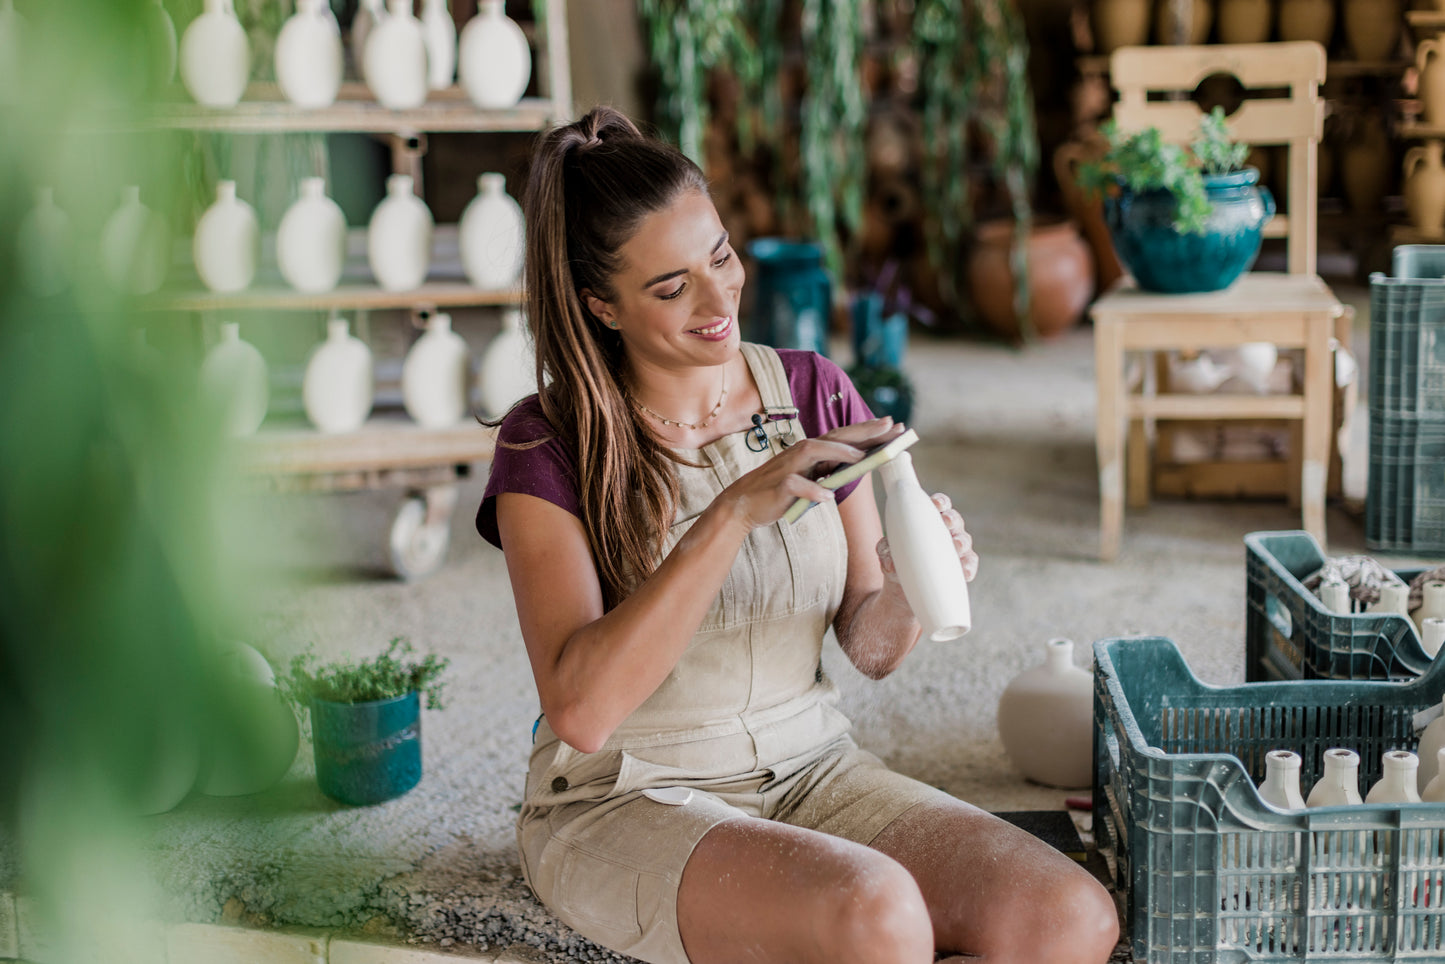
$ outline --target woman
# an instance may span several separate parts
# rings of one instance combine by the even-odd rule
[[[740,344],[736,314],[745,276],[696,166],[612,109],[602,108],[540,139],[524,201],[527,228],[526,297],[543,392],[518,404],[504,421],[477,528],[505,554],[541,706],[518,831],[522,868],[533,891],[564,923],[609,948],[652,962],[932,962],[936,950],[1037,963],[1106,961],[1117,937],[1116,911],[1106,891],[1074,863],[1029,835],[928,785],[893,773],[854,744],[818,658],[827,628],[859,671],[881,679],[907,656],[921,634],[892,570],[868,479],[833,494],[814,479],[903,430],[888,419],[874,419],[839,368],[816,355]],[[936,495],[969,579],[978,565],[960,516]],[[799,496],[822,504],[793,524],[779,520]]]

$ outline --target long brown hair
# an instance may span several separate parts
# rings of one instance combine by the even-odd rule
[[[629,118],[611,107],[597,107],[578,121],[546,132],[535,149],[523,202],[526,227],[524,283],[528,322],[536,350],[536,374],[544,416],[576,458],[581,516],[595,560],[607,608],[617,605],[637,581],[652,572],[661,540],[673,520],[678,493],[674,455],[654,434],[624,388],[625,356],[620,336],[589,313],[579,293],[586,289],[606,301],[616,296],[612,279],[621,266],[619,248],[633,236],[644,218],[666,207],[687,190],[709,193],[703,173],[688,157],[664,142],[645,136]]]

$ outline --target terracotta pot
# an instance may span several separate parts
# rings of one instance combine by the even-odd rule
[[[1390,144],[1381,119],[1370,114],[1362,118],[1359,127],[1343,145],[1339,161],[1345,197],[1351,209],[1358,214],[1380,214],[1388,187],[1392,162],[1390,158]]]
[[[1335,0],[1281,0],[1279,16],[1279,34],[1282,41],[1300,41],[1311,40],[1328,47],[1334,31],[1335,17]]]
[[[1204,43],[1208,37],[1213,18],[1213,9],[1210,0],[1191,0],[1192,18],[1184,42],[1195,45]],[[1175,44],[1178,36],[1178,28],[1174,12],[1173,0],[1159,0],[1155,12],[1155,41],[1160,44]]]
[[[1438,233],[1445,229],[1445,166],[1442,162],[1442,141],[1432,140],[1412,148],[1406,154],[1403,171],[1405,205],[1412,223],[1422,231]]]
[[[1220,0],[1218,19],[1218,33],[1220,42],[1229,44],[1258,43],[1269,41],[1272,17],[1271,0]]]
[[[1124,274],[1117,255],[1103,213],[1102,198],[1085,195],[1078,182],[1077,169],[1081,163],[1099,156],[1103,144],[1087,144],[1077,141],[1063,143],[1055,152],[1053,159],[1055,175],[1061,190],[1063,202],[1069,214],[1079,226],[1091,250],[1095,269],[1095,289],[1103,292]]]
[[[1032,328],[1038,337],[1055,336],[1078,322],[1093,293],[1093,264],[1089,248],[1071,220],[1036,221],[1027,245]],[[967,281],[975,304],[987,324],[1000,334],[1014,339],[1021,335],[1013,303],[1015,281],[1009,262],[1014,230],[1013,220],[999,220],[980,224],[966,266]]]
[[[1399,43],[1402,18],[1401,0],[1344,0],[1344,26],[1346,38],[1355,60],[1367,62],[1379,62],[1391,60]]]
[[[1421,41],[1416,51],[1416,65],[1419,71],[1418,92],[1421,103],[1423,122],[1430,126],[1445,126],[1445,48],[1441,36],[1437,37]]]
[[[1096,53],[1106,55],[1120,47],[1141,45],[1147,43],[1150,18],[1150,0],[1094,0],[1092,11],[1092,27]]]

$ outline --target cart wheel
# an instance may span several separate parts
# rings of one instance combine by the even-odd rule
[[[411,495],[404,501],[398,511],[390,531],[390,553],[393,570],[400,579],[411,581],[425,577],[437,569],[445,558],[449,543],[449,523],[445,515],[441,520],[428,519],[428,499],[420,495]]]

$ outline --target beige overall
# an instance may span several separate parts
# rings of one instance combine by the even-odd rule
[[[823,638],[840,604],[846,574],[847,542],[836,505],[823,503],[792,524],[779,523],[751,533],[693,640],[668,677],[595,754],[583,754],[558,740],[544,719],[537,729],[518,830],[522,869],[534,893],[567,925],[608,948],[657,964],[687,962],[675,915],[678,885],[691,851],[709,830],[723,821],[748,815],[808,827],[867,844],[901,813],[919,802],[945,797],[941,791],[887,770],[876,757],[857,748],[849,735],[851,724],[835,707],[837,692],[820,670]],[[749,450],[744,432],[680,454],[709,468],[678,467],[681,492],[677,519],[663,548],[664,556],[721,490],[803,434],[796,418],[769,422],[770,446],[760,453]],[[783,367],[773,349],[744,343],[744,354],[770,415],[795,412]],[[690,788],[691,797],[679,806],[646,795],[667,788]]]

